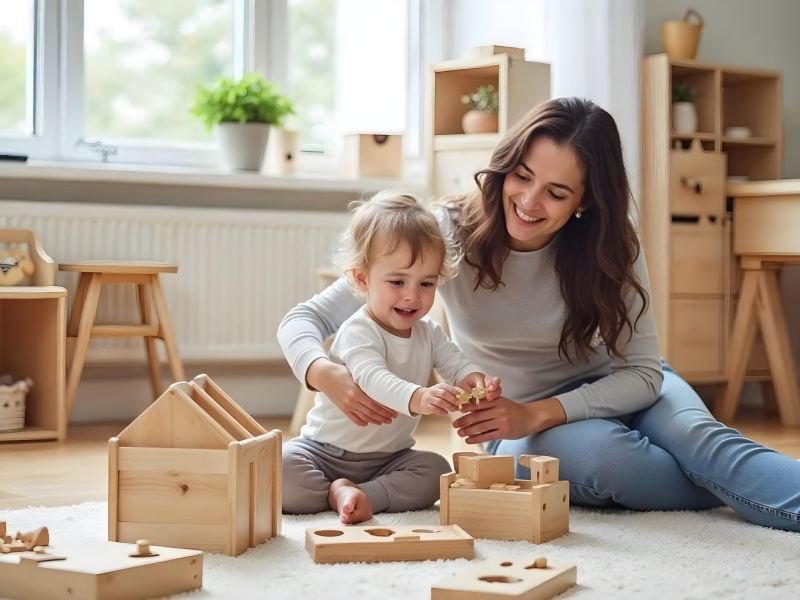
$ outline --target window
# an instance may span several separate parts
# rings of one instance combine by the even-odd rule
[[[187,141],[208,142],[212,139],[198,120],[188,113],[197,79],[210,80],[216,75],[233,76],[233,0],[197,0],[186,2],[155,0],[84,0],[84,87],[85,133],[87,138],[157,140],[163,142]]]
[[[411,154],[419,154],[420,119],[418,101],[409,102],[409,93],[418,99],[421,82],[419,27],[420,0],[228,0],[3,0],[4,15],[0,28],[0,151],[23,151],[33,159],[199,166],[219,165],[214,137],[188,112],[197,80],[210,81],[217,75],[236,76],[255,68],[277,83],[292,100],[298,113],[286,125],[300,132],[299,170],[335,170],[337,148],[344,133],[409,133]]]
[[[6,0],[3,7],[5,15],[0,22],[0,87],[0,130],[22,134],[33,134],[33,53],[35,49],[33,19],[34,2],[30,0]]]

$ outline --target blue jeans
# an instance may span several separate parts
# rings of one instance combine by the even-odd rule
[[[743,437],[739,432],[716,421],[693,389],[665,363],[661,396],[653,406],[645,410],[618,418],[585,420],[566,424],[517,440],[497,440],[487,444],[487,451],[493,454],[510,454],[518,458],[521,454],[548,455],[560,459],[560,477],[569,481],[572,504],[602,507],[620,505],[635,510],[693,510],[710,508],[726,504],[747,519],[759,525],[792,531],[800,531],[800,463]],[[518,478],[529,478],[529,469],[517,465]],[[588,381],[579,381],[572,384],[560,393],[579,387]]]

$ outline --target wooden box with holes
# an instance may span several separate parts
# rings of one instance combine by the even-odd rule
[[[545,456],[522,455],[519,460],[521,465],[531,469],[531,480],[515,480],[515,461],[513,456],[478,455],[469,451],[453,455],[454,472],[442,475],[440,479],[440,525],[458,525],[474,538],[529,541],[537,545],[560,537],[569,532],[569,481],[559,481],[559,460]]]
[[[146,539],[157,545],[225,553],[236,556],[272,537],[280,536],[282,467],[280,430],[266,431],[205,374],[190,382],[175,383],[109,444],[109,506],[108,521],[110,541],[129,542]]]
[[[474,538],[457,526],[378,526],[337,526],[306,529],[306,548],[314,562],[324,564],[336,563],[365,562],[369,563],[399,561],[415,561],[464,558],[471,560],[474,556]]]

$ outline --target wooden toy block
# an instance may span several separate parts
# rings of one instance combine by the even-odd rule
[[[151,556],[134,557],[128,555],[137,549],[135,545],[84,539],[73,539],[54,544],[46,551],[40,546],[38,552],[24,552],[12,554],[0,554],[0,594],[20,600],[143,600],[187,592],[202,587],[203,553],[199,551],[161,547],[151,547]]]
[[[482,455],[478,456],[462,456],[458,457],[459,465],[458,475],[463,479],[477,482],[477,487],[485,489],[494,483],[515,484],[515,465],[513,457],[505,456]]]
[[[440,476],[440,525],[458,525],[475,538],[514,540],[524,540],[539,544],[561,537],[569,531],[569,481],[555,481],[544,483],[528,480],[507,480],[505,476],[509,464],[513,474],[514,456],[472,456],[463,454],[454,456],[454,462],[459,464],[458,471]],[[558,460],[550,457],[528,457],[524,461],[534,466],[534,476],[551,478],[558,472]],[[488,473],[497,473],[497,481]]]
[[[519,461],[520,466],[528,467],[531,471],[531,481],[539,484],[557,482],[559,479],[559,462],[557,459],[545,456],[527,455],[521,455]]]
[[[315,563],[324,563],[414,561],[461,558],[473,559],[474,555],[474,539],[457,525],[449,526],[335,526],[324,528],[310,528],[306,530],[306,548]]]
[[[510,599],[533,600],[548,600],[562,593],[577,583],[577,569],[574,564],[558,561],[549,561],[542,557],[524,559],[516,557],[508,559],[493,559],[474,566],[462,572],[434,584],[431,589],[431,600],[506,600]]]
[[[158,545],[226,553],[234,557],[281,533],[282,483],[281,431],[267,432],[204,374],[189,383],[175,383],[116,438],[109,440],[109,541],[134,542],[147,539]]]

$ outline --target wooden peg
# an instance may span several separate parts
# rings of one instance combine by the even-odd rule
[[[136,558],[143,557],[152,557],[159,556],[159,554],[150,552],[150,544],[148,540],[142,539],[136,541],[137,547],[136,552],[132,552],[127,556]]]
[[[461,410],[462,406],[470,401],[470,394],[461,388],[457,388],[458,392],[455,395],[457,402],[459,410]]]
[[[22,541],[28,550],[32,550],[36,546],[49,546],[49,532],[47,527],[41,527],[31,532],[21,533],[17,533],[16,539]]]
[[[537,557],[532,564],[533,568],[546,568],[547,566],[547,561],[546,557]]]
[[[471,395],[474,400],[476,405],[480,404],[480,400],[484,399],[487,395],[487,391],[482,384],[478,384],[473,390]]]

